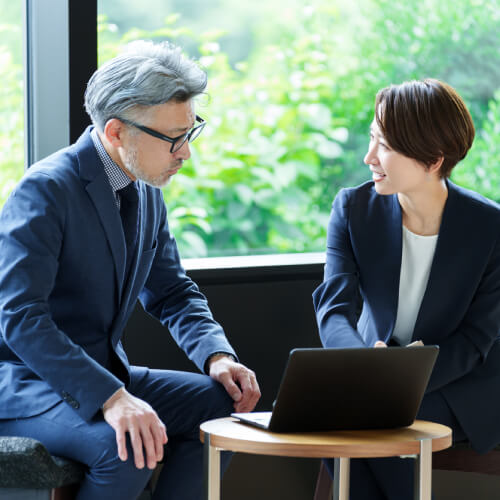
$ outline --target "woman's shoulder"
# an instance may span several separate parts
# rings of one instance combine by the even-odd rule
[[[455,205],[460,206],[465,210],[479,213],[486,216],[496,217],[500,219],[500,204],[476,192],[453,183],[451,181],[447,181],[449,193],[449,196]]]

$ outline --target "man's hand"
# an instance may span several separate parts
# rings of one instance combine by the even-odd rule
[[[228,356],[223,354],[215,355],[209,362],[209,375],[224,386],[226,390],[235,402],[234,407],[236,412],[248,412],[254,409],[261,395],[258,383],[254,372],[250,370],[243,365],[234,361]]]
[[[125,389],[121,388],[110,397],[103,405],[103,413],[105,421],[115,430],[118,451],[118,455],[123,462],[127,460],[126,434],[128,431],[133,451],[135,466],[140,469],[145,466],[143,449],[146,453],[146,461],[149,469],[154,469],[156,465],[163,457],[163,447],[167,440],[166,428],[150,405],[128,393]]]
[[[376,341],[373,347],[378,348],[383,347],[387,347],[387,344],[384,342],[379,340],[377,341]]]

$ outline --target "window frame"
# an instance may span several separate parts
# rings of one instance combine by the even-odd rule
[[[38,0],[24,0],[25,36],[25,162],[27,167],[36,161],[76,141],[90,122],[83,105],[83,97],[87,82],[98,66],[98,0],[79,2],[68,0],[44,0],[43,4]],[[198,259],[183,259],[182,263],[192,277],[205,283],[225,283],[235,281],[269,281],[317,277],[322,274],[325,256],[320,253],[253,255],[234,257],[217,257]]]
[[[25,117],[25,163],[26,167],[75,141],[90,121],[83,107],[83,95],[88,79],[97,67],[97,1],[76,2],[69,0],[25,0],[23,7],[24,29]]]

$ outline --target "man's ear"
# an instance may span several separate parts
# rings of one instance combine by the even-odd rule
[[[444,161],[444,157],[442,156],[440,156],[437,161],[429,165],[428,170],[429,172],[434,173],[439,173],[439,171]]]
[[[123,146],[122,137],[125,129],[125,125],[119,119],[113,118],[106,122],[103,132],[103,134],[107,141],[116,149],[117,149]]]

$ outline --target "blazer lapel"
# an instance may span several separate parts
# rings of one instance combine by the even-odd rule
[[[117,281],[119,285],[119,292],[121,296],[125,277],[126,255],[126,246],[120,216],[112,194],[108,193],[111,189],[105,178],[103,183],[103,179],[96,179],[88,184],[86,189],[95,207],[109,244],[115,265],[115,273]]]
[[[414,328],[412,340],[422,340],[425,345],[428,334],[435,337],[435,330],[434,305],[440,301],[440,297],[446,297],[449,293],[448,285],[440,276],[453,275],[464,263],[457,249],[457,242],[460,242],[463,236],[463,222],[460,213],[459,196],[451,183],[447,182],[448,188],[448,197],[444,209],[437,242],[428,281]]]
[[[377,338],[370,338],[369,341],[381,340],[387,342],[391,336],[394,326],[397,312],[402,250],[402,229],[401,208],[396,195],[378,195],[373,188],[368,203],[368,211],[365,204],[353,204],[351,217],[353,227],[361,233],[353,235],[354,250],[359,267],[361,291],[369,298],[370,304],[365,306],[377,317],[376,326],[367,329],[376,333]]]
[[[386,254],[384,260],[392,264],[384,271],[386,275],[384,279],[385,286],[381,287],[383,298],[383,303],[387,305],[388,309],[385,314],[387,323],[386,331],[387,335],[385,339],[380,339],[386,342],[389,340],[395,325],[399,298],[399,291],[400,273],[402,254],[402,217],[401,208],[398,200],[397,195],[392,195],[392,209],[388,220],[387,235],[386,234],[387,242]]]
[[[79,161],[80,177],[87,182],[85,189],[95,207],[109,245],[115,266],[115,275],[117,280],[119,297],[121,296],[124,284],[126,260],[126,246],[119,212],[114,199],[112,190],[101,162],[98,156],[90,136],[90,126],[82,135],[75,145]]]
[[[140,257],[143,253],[145,228],[146,226],[146,217],[148,200],[145,185],[139,181],[139,221],[137,242],[131,264],[129,274],[124,283],[121,295],[121,301],[119,311],[113,322],[111,330],[111,340],[113,347],[116,347],[121,337],[124,325],[130,311],[135,305],[130,303],[139,265],[141,261]]]

